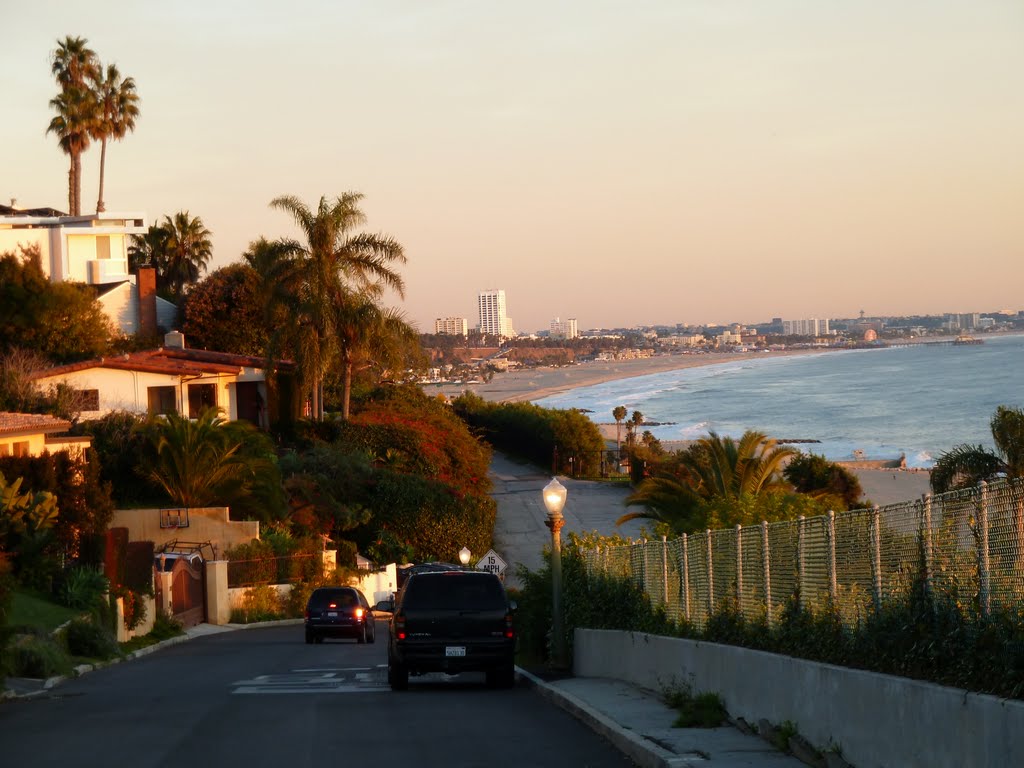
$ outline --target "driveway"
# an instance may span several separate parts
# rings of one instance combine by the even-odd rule
[[[497,501],[497,516],[494,535],[494,549],[509,564],[504,577],[507,586],[519,587],[520,583],[515,572],[518,563],[533,571],[539,569],[543,562],[543,548],[550,545],[552,535],[544,523],[547,513],[542,500],[542,490],[552,477],[535,466],[495,452],[491,461],[490,476],[493,484],[492,497]],[[566,521],[562,531],[562,541],[571,532],[583,533],[595,531],[603,535],[617,534],[633,538],[639,538],[643,521],[632,521],[622,526],[616,526],[615,521],[627,510],[623,502],[629,490],[594,481],[576,480],[559,477],[559,481],[567,488],[568,494],[563,513]]]

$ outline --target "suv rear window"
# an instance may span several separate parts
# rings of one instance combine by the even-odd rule
[[[403,601],[403,605],[417,609],[436,610],[502,610],[507,606],[504,590],[500,582],[493,575],[480,573],[448,572],[417,574],[409,579]]]
[[[326,608],[329,603],[333,602],[340,607],[344,608],[357,606],[359,601],[353,591],[344,589],[333,589],[325,590],[321,589],[314,591],[310,598],[309,607],[313,610]]]

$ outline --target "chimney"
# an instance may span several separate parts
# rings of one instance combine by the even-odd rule
[[[154,267],[139,267],[137,271],[138,315],[139,319],[138,328],[138,335],[145,337],[155,336],[158,332],[156,305],[156,271]]]
[[[185,339],[183,334],[178,331],[172,331],[164,335],[164,348],[170,348],[185,349]]]

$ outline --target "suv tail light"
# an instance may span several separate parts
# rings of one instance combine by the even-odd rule
[[[361,607],[357,607],[354,611],[354,616],[357,620],[363,618],[364,614],[364,609]]]
[[[394,614],[393,622],[395,635],[398,640],[402,640],[406,639],[406,620],[403,613]]]
[[[508,612],[505,617],[505,637],[510,639],[515,637],[513,622],[513,614],[510,612]]]

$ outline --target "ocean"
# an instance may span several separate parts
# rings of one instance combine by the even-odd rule
[[[984,345],[923,345],[815,353],[795,356],[744,360],[629,378],[575,389],[533,402],[544,407],[586,409],[593,421],[613,423],[612,410],[619,404],[662,426],[646,426],[659,440],[692,440],[712,430],[723,436],[739,437],[747,429],[759,430],[776,439],[821,441],[796,447],[835,460],[853,459],[857,450],[867,459],[896,459],[903,455],[909,467],[930,468],[941,453],[962,442],[994,448],[989,423],[997,405],[1024,408],[1024,335],[983,336]]]

